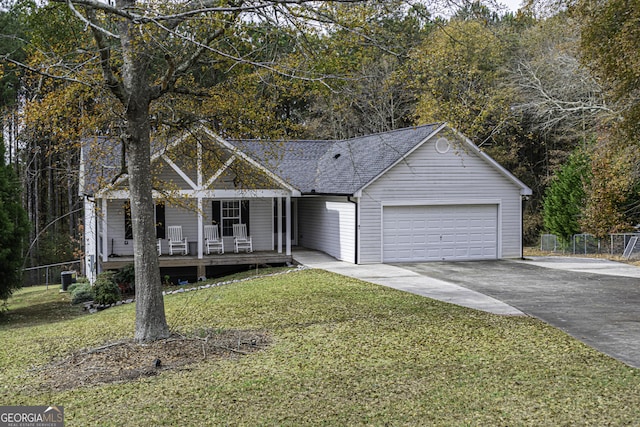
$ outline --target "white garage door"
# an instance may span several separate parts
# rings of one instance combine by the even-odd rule
[[[388,206],[383,209],[383,262],[402,262],[497,259],[497,205],[446,205],[442,206]]]

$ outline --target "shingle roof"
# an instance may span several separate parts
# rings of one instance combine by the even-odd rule
[[[435,131],[440,125],[434,124],[397,130],[338,141],[316,140],[262,141],[253,140],[227,141],[304,194],[331,194],[352,195],[397,162]],[[121,152],[118,141],[104,137],[84,141],[83,158],[85,166],[83,193],[92,193],[98,190],[97,185],[109,183],[120,171]]]
[[[122,141],[117,137],[104,135],[84,138],[81,143],[82,149],[82,155],[81,164],[83,169],[82,171],[79,191],[81,195],[92,195],[111,183],[124,174],[122,164]],[[157,155],[162,154],[168,146],[167,141],[151,141],[151,154],[152,158]]]
[[[121,160],[122,152],[120,144],[113,138],[102,136],[97,136],[92,138],[87,138],[82,141],[82,177],[79,190],[81,194],[90,195],[94,194],[102,186],[109,183],[118,176],[121,171]]]
[[[436,130],[439,125],[435,124],[397,130],[338,141],[281,141],[275,155],[272,149],[265,149],[265,143],[260,141],[231,141],[238,148],[261,163],[266,167],[303,193],[332,194],[353,194],[401,159]]]

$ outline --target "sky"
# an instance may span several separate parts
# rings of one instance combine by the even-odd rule
[[[518,9],[521,4],[522,0],[497,0],[501,3],[505,5],[509,8],[509,10],[514,12],[518,10]]]

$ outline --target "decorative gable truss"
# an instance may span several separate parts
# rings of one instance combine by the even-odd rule
[[[227,141],[206,127],[201,127],[198,131],[183,136],[152,156],[152,173],[155,179],[155,198],[171,197],[184,198],[213,198],[222,199],[299,196],[300,192],[268,169]],[[128,198],[127,175],[123,174],[112,184],[104,187],[96,193],[96,197]]]

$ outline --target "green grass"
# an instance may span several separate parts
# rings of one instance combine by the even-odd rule
[[[86,387],[62,392],[42,391],[31,369],[74,350],[133,335],[134,305],[120,306],[93,315],[73,316],[56,301],[66,296],[41,289],[18,291],[10,303],[24,308],[28,291],[33,301],[45,301],[37,311],[66,317],[13,324],[10,316],[0,320],[0,403],[8,405],[64,405],[66,426],[79,425],[315,425],[512,425],[635,425],[640,419],[640,372],[599,353],[536,319],[490,315],[316,270],[309,270],[165,297],[167,317],[173,329],[186,332],[202,328],[262,329],[269,332],[274,343],[265,350],[237,359],[208,360],[179,371],[165,371],[161,375],[125,383]],[[59,308],[45,311],[43,304]]]

